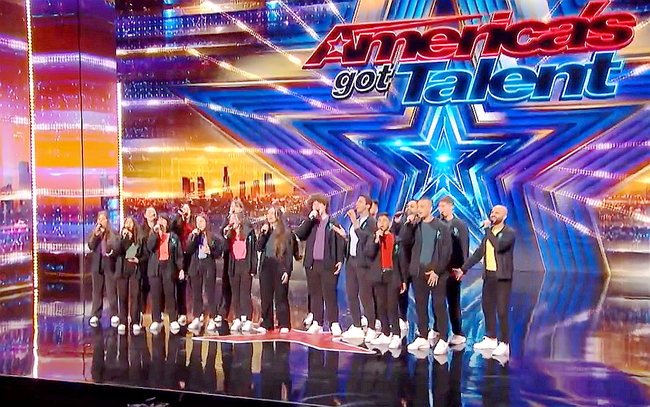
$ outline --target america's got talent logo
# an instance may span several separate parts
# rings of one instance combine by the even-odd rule
[[[492,14],[488,23],[475,25],[463,25],[460,30],[449,25],[482,17],[481,15],[447,16],[423,19],[335,25],[305,63],[302,69],[319,69],[328,64],[337,64],[346,69],[337,74],[332,89],[332,97],[340,100],[349,98],[354,92],[362,94],[374,91],[382,93],[388,91],[394,78],[401,77],[407,79],[403,92],[403,105],[462,103],[474,103],[486,101],[488,96],[500,102],[547,101],[551,99],[554,84],[559,77],[564,80],[560,100],[595,99],[612,98],[616,93],[617,84],[611,83],[612,74],[622,71],[624,61],[616,59],[615,51],[623,48],[633,41],[637,17],[632,13],[617,11],[606,12],[610,0],[588,2],[577,16],[567,16],[541,21],[530,20],[513,21],[513,11],[499,11]],[[546,63],[533,67],[524,66],[498,67],[498,56],[503,55],[515,58],[536,57],[550,57],[571,53],[592,53],[588,60],[560,64]],[[482,44],[475,70],[453,69],[451,60],[466,61],[468,66],[478,48]],[[366,68],[372,56],[371,67]]]

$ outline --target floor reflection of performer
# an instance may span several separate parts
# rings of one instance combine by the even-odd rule
[[[104,381],[105,356],[104,353],[105,350],[104,343],[103,329],[99,326],[92,329],[92,337],[91,335],[93,354],[92,352],[91,371],[91,377],[94,382],[101,383]]]
[[[509,393],[510,391],[510,382],[508,366],[504,366],[496,359],[489,359],[485,358],[485,371],[483,375],[484,380],[481,389],[483,402],[483,406],[487,407],[498,406],[510,406],[510,401]]]
[[[324,351],[308,348],[308,375],[305,393],[305,402],[327,405],[342,405],[337,395],[337,379],[339,364],[339,352]]]
[[[266,399],[288,401],[290,400],[292,385],[290,375],[289,358],[290,344],[287,342],[265,342],[263,345],[261,368],[261,397]]]
[[[231,395],[234,395],[246,397],[254,397],[252,366],[253,345],[249,343],[237,343],[233,345],[233,352],[231,372]]]
[[[460,383],[462,372],[462,364],[464,351],[458,351],[453,353],[450,361],[445,361],[441,357],[440,362],[434,358],[433,362],[433,386],[434,406],[457,407],[462,405],[461,400]]]
[[[131,337],[131,343],[129,349],[130,368],[129,377],[129,381],[132,385],[139,386],[146,386],[148,374],[151,362],[151,356],[146,341],[146,337],[143,335],[135,335]]]

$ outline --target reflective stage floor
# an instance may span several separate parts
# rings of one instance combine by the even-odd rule
[[[39,307],[37,349],[33,349],[33,324],[27,319],[16,319],[1,323],[0,374],[71,382],[153,389],[173,390],[188,395],[199,394],[215,401],[231,396],[327,406],[617,406],[650,406],[650,311],[647,278],[628,276],[623,279],[601,279],[579,274],[543,275],[539,273],[520,273],[513,288],[512,301],[513,341],[510,359],[497,359],[472,349],[472,344],[482,336],[480,319],[464,318],[470,343],[450,351],[447,357],[434,357],[431,352],[408,353],[404,345],[398,352],[333,341],[330,335],[314,336],[295,331],[285,335],[274,333],[252,336],[231,335],[225,330],[212,337],[192,334],[185,329],[175,336],[166,327],[161,334],[119,335],[104,317],[103,327],[91,328],[72,303],[58,301]],[[2,313],[4,322],[30,304],[3,301]],[[463,299],[464,315],[477,314],[478,300]],[[105,398],[117,397],[117,393],[108,392]],[[465,296],[472,295],[472,287],[467,287]],[[409,332],[403,341],[411,340],[413,334]],[[143,402],[146,392],[135,402]],[[299,321],[303,312],[293,317]]]

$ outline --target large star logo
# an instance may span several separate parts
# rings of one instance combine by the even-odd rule
[[[339,35],[333,40],[327,41],[329,48],[327,56],[339,56],[343,55],[343,50],[346,44],[350,42],[350,39],[345,39],[340,32]]]

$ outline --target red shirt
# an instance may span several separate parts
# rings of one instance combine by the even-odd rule
[[[159,256],[158,260],[161,261],[165,261],[169,260],[170,255],[169,254],[169,245],[170,233],[164,233],[160,235],[159,250]]]
[[[380,241],[380,245],[381,265],[382,269],[388,269],[393,267],[393,251],[395,241],[393,233],[386,233]]]
[[[235,237],[232,242],[232,246],[231,248],[233,255],[236,260],[242,260],[246,258],[247,253],[247,249],[246,240]]]

